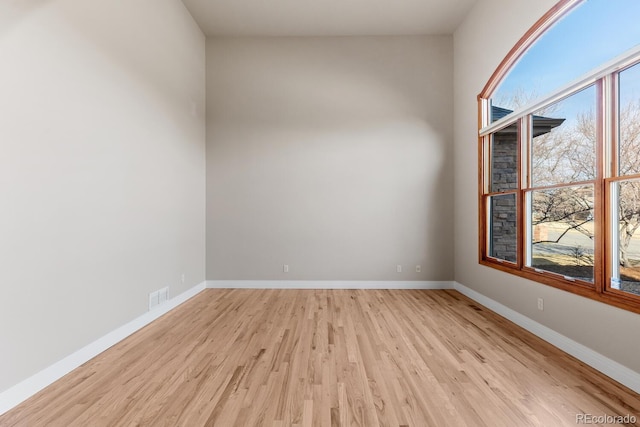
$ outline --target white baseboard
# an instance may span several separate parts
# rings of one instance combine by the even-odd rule
[[[454,289],[454,284],[450,281],[341,281],[307,280],[210,280],[206,282],[206,288],[247,289]]]
[[[158,306],[135,319],[100,338],[70,355],[8,389],[0,393],[0,416],[46,387],[107,349],[186,301],[205,289],[205,281]]]
[[[461,284],[454,281],[454,289],[539,337],[583,362],[636,392],[640,394],[640,374],[613,360],[553,330]]]
[[[580,360],[590,366],[640,394],[640,374],[549,328],[459,283],[446,281],[259,281],[247,281],[243,280],[233,281],[218,280],[203,282],[104,336],[0,394],[0,416],[81,365],[194,296],[206,288],[284,289],[454,289]]]

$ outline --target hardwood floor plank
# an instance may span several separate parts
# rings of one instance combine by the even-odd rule
[[[206,290],[77,369],[1,417],[0,425],[25,427],[54,426],[264,426],[284,427],[387,426],[575,426],[577,414],[640,415],[640,396],[455,291],[383,290]]]

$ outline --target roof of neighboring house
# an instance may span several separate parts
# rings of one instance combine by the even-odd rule
[[[500,119],[513,112],[513,110],[511,110],[493,105],[491,107],[491,113],[492,121],[496,121]]]
[[[552,118],[541,116],[533,115],[533,138],[548,133],[553,129],[561,125],[566,119],[562,118]],[[491,113],[492,121],[496,121],[504,117],[513,112],[514,111],[505,108],[492,105],[491,108]],[[513,126],[509,126],[510,129]],[[514,129],[515,131],[515,124]]]

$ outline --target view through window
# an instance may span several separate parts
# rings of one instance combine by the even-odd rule
[[[501,81],[488,83],[492,93],[481,93],[480,98],[483,120],[480,131],[481,157],[481,263],[640,312],[640,46],[640,29],[634,18],[640,15],[640,0],[564,0],[539,23],[539,29],[549,26],[525,52],[508,74],[495,73]]]

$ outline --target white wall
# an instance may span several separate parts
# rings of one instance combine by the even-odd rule
[[[209,38],[207,44],[207,279],[396,280],[451,280],[453,276],[452,215],[452,37],[229,38]],[[283,264],[289,264],[291,273],[283,274]],[[398,275],[395,264],[402,264],[405,270]],[[422,273],[414,271],[417,264],[422,265]]]
[[[455,152],[455,277],[457,281],[594,350],[640,373],[640,342],[637,338],[640,327],[640,315],[626,311],[566,292],[517,277],[478,264],[477,173],[477,96],[499,63],[519,39],[556,1],[552,0],[533,2],[526,0],[480,0],[454,35],[454,99],[456,123],[454,128]],[[537,297],[544,297],[544,311],[537,311]]]
[[[205,38],[179,0],[38,0],[0,4],[0,288],[0,392],[147,311],[148,293],[167,285],[174,296],[204,280],[204,128]]]

